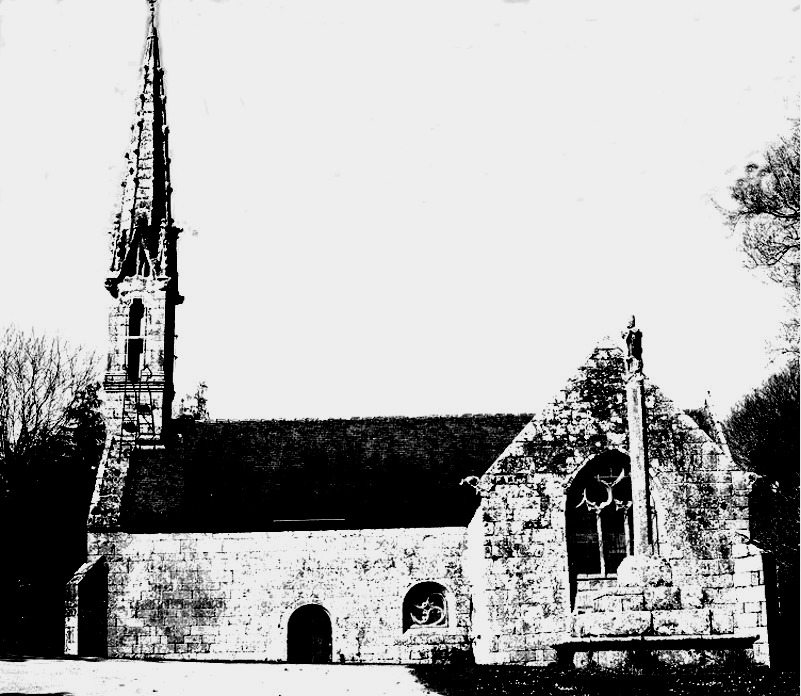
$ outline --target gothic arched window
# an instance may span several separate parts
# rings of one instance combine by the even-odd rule
[[[127,361],[126,370],[129,381],[133,383],[137,382],[139,378],[141,365],[141,359],[144,347],[144,340],[142,334],[142,325],[145,312],[143,303],[141,299],[137,298],[132,301],[130,308],[129,314],[126,357]]]
[[[448,623],[448,616],[446,594],[445,588],[436,582],[424,582],[412,587],[408,592],[403,603],[403,631],[413,628],[446,627]]]
[[[618,451],[609,451],[594,458],[577,474],[567,493],[566,524],[569,566],[572,576],[583,575],[614,575],[622,560],[632,552],[631,490],[629,458]]]

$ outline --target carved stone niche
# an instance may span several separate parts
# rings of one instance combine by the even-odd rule
[[[445,588],[434,582],[423,582],[411,588],[404,599],[403,608],[403,630],[429,628],[448,627],[448,610]]]

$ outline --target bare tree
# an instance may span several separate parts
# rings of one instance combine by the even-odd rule
[[[73,348],[59,338],[49,338],[10,327],[0,337],[0,475],[3,485],[3,493],[9,495],[13,480],[20,471],[44,456],[62,441],[72,425],[78,404],[92,388],[95,382],[95,359],[79,348]]]
[[[0,543],[9,562],[0,577],[0,651],[27,654],[58,655],[63,645],[62,603],[64,583],[85,558],[85,528],[92,483],[103,445],[104,432],[93,356],[57,338],[50,338],[14,328],[0,330]]]
[[[182,398],[178,407],[174,412],[176,417],[199,421],[206,421],[210,420],[208,409],[208,399],[206,395],[208,387],[206,383],[201,380],[193,394],[188,394]]]
[[[781,137],[765,150],[763,164],[749,163],[745,169],[745,175],[737,180],[731,188],[732,198],[736,204],[735,210],[724,210],[729,226],[741,237],[741,245],[746,257],[746,265],[755,269],[762,269],[770,279],[784,287],[787,292],[788,314],[780,338],[780,347],[785,352],[798,355],[799,321],[798,315],[799,301],[799,128],[796,120],[789,135]]]

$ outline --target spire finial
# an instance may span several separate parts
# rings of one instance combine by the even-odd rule
[[[150,16],[150,23],[151,31],[155,31],[155,24],[156,4],[157,0],[147,0],[149,6]]]

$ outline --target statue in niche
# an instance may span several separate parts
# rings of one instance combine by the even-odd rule
[[[626,361],[626,365],[628,373],[641,373],[643,365],[642,356],[642,332],[635,326],[635,318],[633,315],[628,322],[626,331],[622,332],[622,336],[625,341],[627,350]]]

